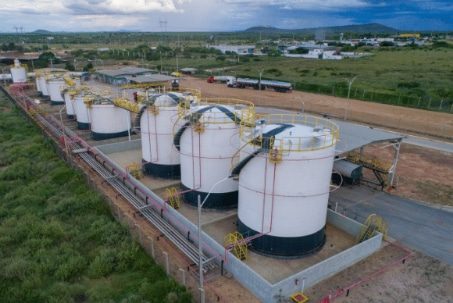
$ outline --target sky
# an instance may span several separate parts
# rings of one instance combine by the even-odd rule
[[[42,29],[53,31],[108,31],[123,30],[146,31],[232,31],[241,30],[254,26],[270,26],[289,29],[369,23],[379,23],[402,30],[417,30],[436,31],[453,30],[453,0],[302,0],[0,0],[0,32],[15,32],[14,27],[22,27],[24,32]]]

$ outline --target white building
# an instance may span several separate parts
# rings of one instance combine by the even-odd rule
[[[220,50],[223,54],[230,52],[235,53],[239,55],[253,55],[255,51],[255,45],[227,45],[221,44],[223,45],[216,45],[208,46],[208,47]]]

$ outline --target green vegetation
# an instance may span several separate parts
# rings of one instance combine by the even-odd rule
[[[220,55],[217,51],[207,49],[203,52],[198,48],[189,48],[182,51],[178,49],[173,50],[162,48],[162,59],[155,57],[156,51],[142,46],[140,51],[133,49],[126,51],[111,51],[101,55],[106,58],[110,57],[127,60],[133,60],[142,66],[160,70],[161,66],[164,71],[171,72],[181,67],[194,67],[199,69],[199,75],[204,76],[212,74],[206,69],[227,68],[213,73],[258,78],[261,70],[263,79],[273,79],[291,82],[296,90],[332,95],[346,98],[348,94],[348,80],[358,76],[353,83],[350,94],[351,98],[388,104],[420,108],[438,111],[453,112],[453,60],[453,48],[447,43],[438,43],[432,46],[422,47],[413,46],[401,48],[388,46],[377,49],[372,49],[368,47],[361,47],[354,50],[360,52],[371,52],[370,56],[355,59],[333,60],[321,60],[273,56],[274,52],[269,52],[268,56],[243,56],[239,57],[235,54]],[[79,56],[89,57],[87,52],[80,51]]]
[[[126,229],[114,220],[101,196],[89,188],[81,174],[68,166],[58,157],[49,139],[45,139],[35,126],[25,120],[6,98],[0,92],[0,302],[156,302],[191,302],[191,296],[174,281],[166,277],[164,271],[149,258],[141,248],[131,238]]]
[[[199,77],[214,74],[223,74],[235,76],[257,77],[263,70],[263,78],[293,82],[293,87],[298,90],[344,97],[348,97],[348,81],[357,75],[350,92],[351,98],[388,104],[448,112],[453,112],[453,43],[448,38],[447,33],[421,33],[424,38],[428,39],[426,46],[419,46],[415,43],[402,47],[396,47],[392,42],[382,42],[380,48],[374,48],[361,44],[354,46],[342,44],[339,40],[340,31],[346,38],[373,36],[365,33],[380,33],[380,37],[390,36],[393,32],[376,23],[367,25],[326,29],[328,35],[332,40],[327,43],[341,51],[354,52],[370,52],[371,56],[358,59],[330,60],[323,60],[288,58],[281,56],[279,50],[282,45],[298,40],[312,39],[314,35],[313,29],[290,31],[272,28],[253,28],[240,32],[154,33],[138,32],[52,33],[43,31],[20,35],[4,34],[0,35],[0,43],[4,49],[40,50],[57,53],[65,60],[57,67],[66,67],[70,69],[91,71],[110,65],[136,65],[170,73],[179,68],[192,67],[199,69]],[[232,53],[222,54],[217,50],[205,46],[216,44],[254,44],[265,56],[238,56]],[[35,67],[49,64],[48,58],[35,63]],[[300,48],[291,52],[295,53],[306,53],[307,49]]]
[[[283,80],[294,84],[294,89],[343,97],[347,97],[349,80],[357,76],[351,88],[351,98],[382,103],[421,108],[440,111],[453,112],[453,52],[453,48],[426,48],[414,49],[410,48],[372,51],[374,55],[358,59],[330,60],[319,60],[277,57],[279,58],[261,57],[261,62],[249,61],[233,67],[227,72],[233,75],[257,78],[260,71],[264,69],[263,78]]]

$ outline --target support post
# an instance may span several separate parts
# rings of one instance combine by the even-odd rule
[[[394,152],[394,157],[392,163],[391,170],[389,176],[389,185],[390,187],[394,187],[394,183],[396,174],[397,166],[399,158],[401,143],[401,139],[400,139],[393,144]]]
[[[153,239],[150,239],[151,254],[153,258],[154,260],[155,258],[154,242]]]
[[[169,263],[169,258],[168,253],[164,251],[163,253],[165,260],[165,264],[166,274],[168,275],[170,274]]]
[[[199,289],[200,293],[200,301],[201,303],[205,303],[205,293],[204,288],[200,287]]]
[[[200,297],[200,302],[204,303],[204,292],[203,269],[202,248],[201,227],[201,197],[199,194],[197,199],[198,203],[198,244],[199,264],[199,277]]]
[[[139,243],[141,244],[143,243],[142,239],[143,241],[142,236],[142,232],[138,225],[139,224],[135,224],[135,226],[137,230],[139,237]]]
[[[181,281],[183,282],[181,282],[183,286],[186,286],[186,279],[185,270],[183,268],[179,268],[179,272],[180,271],[182,276],[181,277]]]
[[[364,152],[364,146],[360,147],[360,149],[359,160],[362,161]]]

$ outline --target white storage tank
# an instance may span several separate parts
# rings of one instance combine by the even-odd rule
[[[49,96],[50,96],[51,105],[61,105],[65,103],[62,93],[65,87],[65,83],[64,79],[60,78],[51,78],[47,80]]]
[[[84,99],[84,94],[85,93],[81,92],[74,96],[74,99],[73,104],[76,117],[77,124],[77,128],[81,130],[85,130],[90,129],[90,121],[91,121],[88,107]]]
[[[239,176],[238,230],[244,237],[253,237],[250,243],[251,249],[264,254],[282,257],[297,257],[312,253],[322,248],[325,242],[325,229],[331,176],[335,154],[335,146],[338,135],[338,128],[330,121],[307,116],[294,116],[290,123],[285,123],[284,119],[275,124],[269,117],[267,124],[260,126],[248,137],[247,144],[241,151],[241,159],[232,170],[232,175]]]
[[[47,84],[47,76],[44,72],[40,74],[39,79],[39,85],[41,92],[42,96],[46,98],[50,97],[49,96],[49,94]]]
[[[192,96],[180,93],[170,93],[166,94],[159,94],[151,95],[146,105],[140,110],[140,128],[142,147],[142,155],[143,171],[147,174],[162,178],[179,179],[180,175],[180,155],[173,143],[173,130],[179,130],[184,123],[184,120],[180,119],[178,113],[178,106],[180,102],[189,101]]]
[[[42,90],[40,86],[40,76],[41,72],[40,71],[36,71],[35,74],[35,78],[36,90],[40,95],[42,92]]]
[[[75,112],[74,97],[77,93],[77,92],[82,90],[80,87],[80,77],[75,77],[67,74],[62,78],[65,82],[65,88],[62,92],[64,101],[65,103],[66,113],[68,118],[71,119],[75,118]]]
[[[239,136],[241,111],[250,111],[251,104],[241,105],[240,109],[233,104],[229,105],[219,104],[204,104],[193,108],[185,118],[185,123],[176,133],[174,137],[174,144],[180,150],[181,172],[181,180],[184,200],[189,204],[197,205],[197,196],[201,195],[202,201],[210,191],[210,195],[204,206],[206,208],[225,209],[237,206],[238,192],[238,182],[228,177],[230,173],[232,160],[239,149],[240,143]]]
[[[13,68],[12,66],[10,70],[11,74],[13,83],[23,83],[27,82],[27,76],[26,69],[21,65],[19,60],[15,58]]]
[[[71,95],[70,90],[71,89],[67,88],[63,91],[64,102],[65,102],[67,118],[72,119],[76,118],[75,117],[75,115],[74,100],[73,95]]]
[[[89,113],[91,125],[91,137],[95,140],[101,140],[118,137],[126,136],[130,133],[131,125],[131,119],[130,112],[122,108],[116,107],[109,99],[100,97],[89,105]]]

